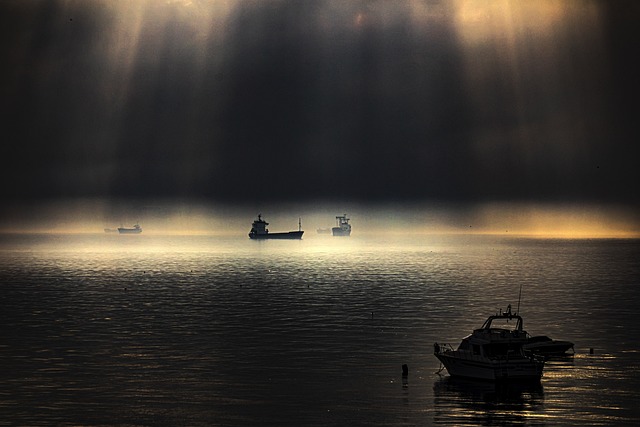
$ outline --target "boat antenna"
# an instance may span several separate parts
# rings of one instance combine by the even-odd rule
[[[299,217],[299,230],[297,231],[301,231],[301,217]]]
[[[517,309],[516,314],[519,314],[520,305],[522,289],[522,282],[520,285],[519,296]]]

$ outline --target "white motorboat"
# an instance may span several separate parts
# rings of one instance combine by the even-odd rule
[[[523,347],[527,342],[527,334],[523,327],[523,321],[521,316],[512,313],[510,305],[506,312],[490,316],[479,329],[475,329],[472,334],[462,339],[462,341],[455,351],[449,344],[434,343],[434,354],[441,362],[451,376],[488,380],[539,380],[543,374],[544,359],[533,355],[526,354]]]

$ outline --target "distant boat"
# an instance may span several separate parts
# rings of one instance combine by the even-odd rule
[[[304,232],[301,229],[301,222],[299,217],[299,227],[298,231],[294,231],[274,233],[270,233],[266,226],[270,224],[268,223],[261,218],[261,214],[259,214],[258,219],[253,221],[252,227],[249,234],[249,238],[258,240],[265,239],[301,239]]]
[[[333,236],[350,236],[351,232],[351,226],[349,223],[349,219],[346,214],[342,216],[336,216],[336,227],[332,227],[332,232]]]
[[[135,224],[132,228],[120,227],[117,229],[118,233],[123,234],[138,234],[142,232],[142,231],[141,227],[137,224]]]

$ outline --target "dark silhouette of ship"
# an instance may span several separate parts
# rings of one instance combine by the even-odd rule
[[[349,223],[349,219],[345,213],[343,216],[336,216],[336,227],[332,227],[332,232],[333,236],[350,236],[351,232],[351,226]]]
[[[142,231],[141,227],[137,224],[135,224],[132,228],[120,227],[117,229],[119,234],[138,234],[142,232]]]
[[[299,230],[297,231],[282,232],[276,233],[270,233],[266,226],[270,224],[268,223],[261,218],[261,214],[259,214],[257,220],[254,220],[249,235],[250,239],[301,239],[304,232],[301,229],[301,222],[299,217]]]

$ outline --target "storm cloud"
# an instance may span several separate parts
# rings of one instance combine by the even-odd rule
[[[3,127],[1,195],[5,200],[84,197],[127,198],[179,197],[236,202],[250,200],[449,201],[561,201],[635,204],[639,203],[637,156],[638,83],[639,67],[633,57],[638,50],[637,20],[640,10],[634,2],[538,2],[342,1],[180,1],[158,2],[93,1],[41,2],[4,1],[0,7],[1,49],[4,62],[0,72],[1,110]]]

